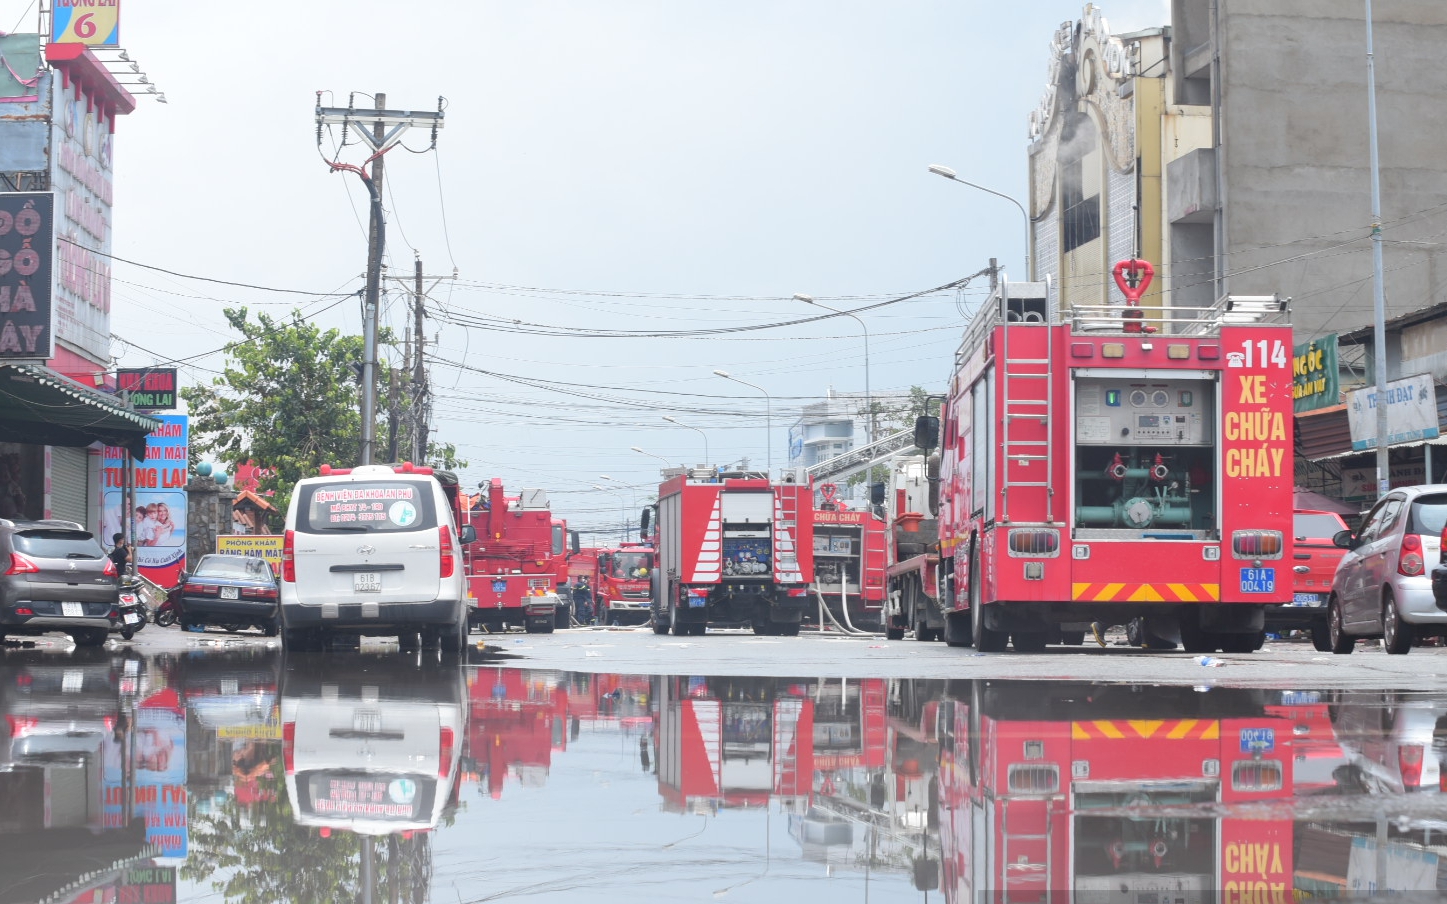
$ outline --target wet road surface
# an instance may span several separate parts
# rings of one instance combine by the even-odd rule
[[[1441,650],[1326,658],[1300,643],[1203,666],[1193,656],[1112,649],[979,658],[943,645],[719,634],[685,642],[631,631],[492,637],[464,660],[378,649],[287,657],[266,641],[148,630],[134,644],[88,652],[57,643],[0,653],[0,902],[253,901],[975,901],[1284,901],[1296,896],[1363,896],[1375,889],[1436,893],[1447,820],[1447,688],[1430,676],[1447,666]],[[1415,680],[1386,686],[1406,659]]]

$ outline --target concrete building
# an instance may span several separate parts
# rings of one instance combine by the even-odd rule
[[[837,393],[831,387],[824,401],[803,406],[799,419],[790,427],[788,467],[809,467],[845,453],[868,442],[869,432],[865,423],[866,401],[864,393]],[[902,419],[890,413],[907,409],[910,399],[909,392],[873,393],[873,401],[876,414],[875,438],[903,429]]]
[[[1086,3],[1080,20],[1063,24],[1053,39],[1045,96],[1030,117],[1030,197],[1033,279],[1050,279],[1053,299],[1063,305],[1119,301],[1108,270],[1136,252],[1156,266],[1157,282],[1142,304],[1200,308],[1225,294],[1290,296],[1297,342],[1370,324],[1373,312],[1365,16],[1361,0],[1171,0],[1171,21],[1149,30],[1113,36],[1100,7]],[[1438,240],[1447,227],[1447,117],[1429,115],[1447,94],[1447,69],[1440,65],[1440,49],[1447,44],[1447,4],[1437,0],[1378,0],[1373,9],[1388,319],[1447,299],[1447,246]]]

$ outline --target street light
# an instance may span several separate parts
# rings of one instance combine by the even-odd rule
[[[727,371],[717,369],[712,372],[718,376],[753,388],[761,392],[766,400],[766,438],[767,460],[767,471],[772,477],[772,439],[771,416],[771,398],[768,392],[762,387],[731,375]]]
[[[622,494],[601,485],[593,485],[593,489],[611,494],[619,499],[620,507],[620,516],[623,528],[623,542],[628,542],[631,538],[631,531],[627,515],[626,502]]]
[[[671,416],[663,415],[662,419],[678,426],[693,430],[700,433],[704,440],[705,452],[704,466],[711,466],[711,461],[709,452],[707,435],[702,429],[685,424],[677,420]]]
[[[1021,212],[1025,228],[1025,243],[1024,247],[1025,265],[1025,273],[1024,278],[1027,282],[1031,278],[1030,265],[1030,219],[1024,207],[1014,198],[994,190],[959,178],[953,170],[941,165],[929,165],[929,172],[1009,201],[1017,207]]]
[[[834,308],[816,301],[813,297],[802,294],[794,294],[794,299],[852,318],[861,326],[864,338],[865,370],[866,418],[866,433],[868,442],[872,444],[874,440],[874,422],[870,384],[870,367],[869,332],[865,323],[854,313]]]
[[[633,446],[630,450],[658,459],[664,463],[665,468],[671,468],[672,466],[668,459],[654,453],[650,453],[639,447]]]

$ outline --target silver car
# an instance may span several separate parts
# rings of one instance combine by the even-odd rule
[[[1333,538],[1336,545],[1347,550],[1335,571],[1329,603],[1329,630],[1332,652],[1340,654],[1351,653],[1358,637],[1380,637],[1387,653],[1408,654],[1416,637],[1447,635],[1447,614],[1434,600],[1427,564],[1438,562],[1441,532],[1447,520],[1447,483],[1394,488],[1369,510],[1357,532],[1342,531]]]

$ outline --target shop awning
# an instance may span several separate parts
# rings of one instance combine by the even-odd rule
[[[0,363],[0,440],[22,443],[74,447],[88,446],[96,442],[128,448],[137,459],[144,459],[147,436],[162,425],[160,420],[127,408],[112,396],[98,392],[42,366],[16,363]]]

